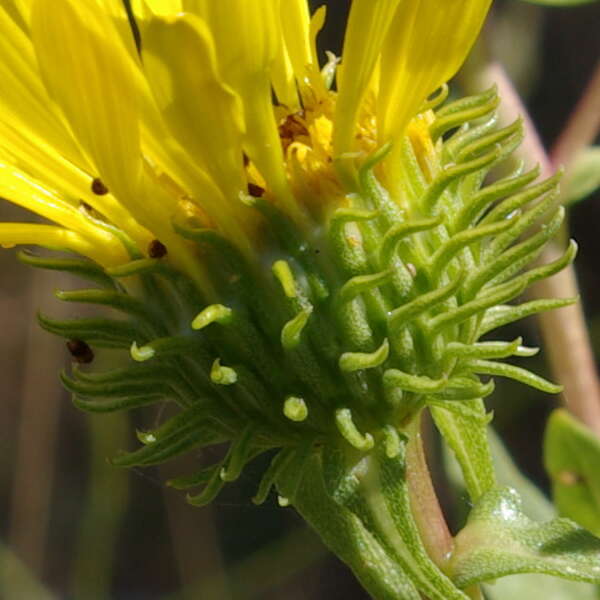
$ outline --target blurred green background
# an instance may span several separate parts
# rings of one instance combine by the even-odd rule
[[[135,428],[152,422],[153,416],[88,416],[77,411],[59,385],[57,373],[70,362],[63,341],[39,330],[34,318],[36,310],[58,315],[72,309],[50,299],[54,290],[71,283],[56,273],[35,272],[16,263],[13,251],[0,251],[0,500],[0,598],[6,600],[87,599],[144,600],[306,600],[367,598],[347,569],[325,549],[290,508],[278,508],[274,498],[259,508],[250,503],[262,465],[254,464],[207,509],[188,507],[182,494],[164,487],[161,482],[186,465],[126,472],[108,465],[106,457],[135,444]],[[487,33],[496,56],[505,64],[525,98],[547,148],[555,140],[597,64],[600,47],[600,3],[571,8],[542,8],[513,0],[497,1]],[[547,491],[548,483],[541,464],[541,440],[546,419],[557,400],[515,383],[499,381],[493,402],[496,425],[526,475]],[[596,193],[570,209],[570,230],[581,246],[576,264],[582,296],[594,344],[600,352],[600,196]],[[348,0],[329,1],[329,21],[320,39],[322,47],[339,52]],[[529,346],[540,341],[534,321],[507,333],[507,340],[523,333]],[[456,505],[442,480],[439,486],[451,522],[456,521]],[[22,218],[19,210],[2,201],[0,215],[2,221]],[[549,372],[542,352],[532,370]]]

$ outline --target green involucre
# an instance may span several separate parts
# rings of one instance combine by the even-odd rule
[[[245,198],[261,221],[265,236],[253,259],[215,231],[174,224],[175,232],[199,247],[217,297],[207,298],[165,258],[147,258],[131,247],[131,263],[105,271],[85,260],[37,258],[23,253],[21,259],[38,267],[70,271],[94,282],[98,288],[57,293],[63,301],[97,304],[112,309],[106,316],[59,321],[40,315],[41,326],[66,338],[86,341],[91,347],[131,350],[129,365],[104,374],[78,368],[62,378],[79,407],[93,411],[122,410],[166,402],[178,407],[161,427],[141,438],[147,445],[113,461],[121,465],[153,464],[198,448],[227,441],[230,450],[223,460],[192,475],[172,481],[176,487],[201,489],[189,501],[201,505],[213,499],[226,482],[236,479],[247,462],[265,451],[275,453],[255,499],[262,502],[281,473],[293,465],[297,485],[302,480],[303,463],[333,446],[366,456],[380,448],[390,460],[399,455],[405,430],[425,405],[431,407],[436,423],[460,462],[470,494],[475,500],[494,485],[485,432],[489,418],[481,401],[495,387],[488,375],[511,377],[553,394],[560,389],[523,369],[498,360],[535,353],[521,342],[479,341],[492,329],[530,314],[565,305],[565,300],[538,300],[515,306],[506,305],[534,281],[552,274],[572,261],[577,247],[571,243],[563,258],[547,266],[531,268],[544,245],[560,226],[563,215],[556,205],[558,177],[536,184],[537,171],[515,173],[484,187],[485,176],[511,153],[522,137],[521,121],[495,131],[496,92],[491,91],[439,107],[429,131],[436,145],[437,174],[425,173],[408,138],[401,144],[403,174],[402,207],[382,187],[375,174],[378,164],[391,150],[387,145],[365,160],[345,205],[332,211],[328,219],[308,231],[260,197]],[[293,490],[284,497],[294,504]]]

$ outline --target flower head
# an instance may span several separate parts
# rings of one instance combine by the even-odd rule
[[[142,449],[116,459],[120,465],[151,464],[187,450],[228,440],[231,450],[221,463],[174,483],[180,487],[204,486],[193,502],[206,503],[256,455],[273,448],[279,449],[257,495],[261,500],[285,468],[298,472],[309,454],[333,447],[366,453],[379,443],[391,457],[398,453],[403,427],[425,406],[431,407],[441,430],[465,467],[458,424],[482,430],[488,420],[481,399],[492,391],[494,382],[481,383],[479,374],[506,375],[551,392],[559,388],[524,370],[495,360],[534,353],[520,342],[477,342],[481,336],[500,325],[562,303],[546,301],[507,306],[531,282],[555,272],[574,258],[574,246],[556,263],[523,272],[560,224],[562,213],[555,205],[556,179],[530,186],[538,172],[516,173],[482,188],[487,173],[510,154],[522,138],[520,123],[495,131],[495,91],[444,105],[447,81],[456,72],[476,38],[491,0],[431,0],[353,0],[341,62],[332,55],[320,65],[315,41],[326,15],[323,7],[310,16],[305,0],[132,0],[126,9],[110,0],[0,2],[0,73],[7,84],[0,97],[0,195],[55,223],[0,224],[0,242],[71,250],[89,261],[20,255],[24,261],[44,267],[72,270],[96,282],[98,288],[58,293],[63,300],[107,305],[122,311],[126,319],[77,319],[63,323],[41,316],[44,328],[86,345],[81,355],[91,360],[88,346],[130,349],[132,361],[117,371],[96,374],[79,368],[62,378],[80,407],[101,412],[173,400],[180,410],[155,431],[141,435]],[[465,473],[472,493],[477,496],[476,476]]]

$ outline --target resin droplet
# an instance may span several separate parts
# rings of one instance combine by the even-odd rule
[[[232,318],[232,310],[224,305],[218,304],[213,304],[202,310],[194,319],[191,324],[192,329],[199,330],[214,322],[224,325],[230,323]]]
[[[236,383],[238,378],[236,371],[230,367],[222,366],[220,363],[220,359],[217,358],[213,363],[210,375],[212,382],[218,385],[230,385]]]
[[[281,341],[282,345],[285,349],[290,350],[296,347],[300,344],[302,332],[307,323],[309,318],[313,311],[313,307],[309,306],[296,315],[296,316],[285,324],[281,333]]]
[[[138,347],[136,342],[134,341],[131,346],[130,351],[131,356],[135,361],[139,362],[143,362],[152,358],[155,354],[155,350],[150,346],[144,346]]]
[[[289,419],[296,422],[302,422],[308,417],[308,408],[305,402],[302,398],[294,396],[289,396],[284,400],[283,414]]]

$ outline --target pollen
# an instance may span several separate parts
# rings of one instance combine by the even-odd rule
[[[342,205],[347,191],[340,179],[333,145],[337,92],[332,90],[303,87],[301,91],[303,108],[299,111],[289,112],[283,106],[276,107],[276,113],[279,117],[278,130],[285,160],[286,174],[294,195],[313,213],[317,213],[329,207]],[[377,128],[374,101],[366,102],[357,120],[355,138],[357,149],[356,156],[364,159],[377,148]]]

